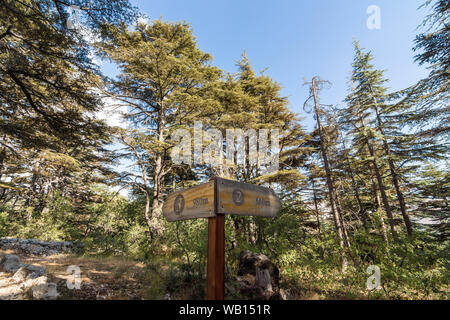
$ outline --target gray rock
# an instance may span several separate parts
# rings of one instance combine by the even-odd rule
[[[11,284],[12,285],[4,286],[0,287],[0,300],[8,300],[20,298],[20,297],[17,296],[22,292],[19,285]]]
[[[49,283],[46,275],[46,268],[44,267],[28,264],[20,264],[19,258],[15,255],[0,255],[0,300],[20,300],[33,298],[34,299],[53,300],[58,297],[57,286],[53,283]],[[13,277],[9,274],[14,272]],[[8,242],[15,242],[8,239]]]
[[[43,276],[38,278],[26,280],[27,281],[17,283],[11,280],[7,285],[0,287],[0,300],[16,300],[20,299],[21,300],[25,299],[30,296],[32,288],[36,286],[43,285],[47,285],[47,277]]]
[[[20,282],[25,281],[28,275],[28,271],[27,273],[26,267],[22,266],[15,272],[12,278],[13,281],[16,282]]]
[[[25,280],[38,278],[45,275],[46,271],[45,267],[36,266],[34,265],[24,264],[20,269],[16,271],[16,272],[12,277],[14,281],[25,281]]]
[[[55,283],[41,283],[32,287],[32,295],[33,299],[40,300],[56,300],[59,295],[57,291],[57,287]]]
[[[21,283],[20,288],[22,291],[26,291],[38,285],[45,284],[46,284],[48,280],[46,276],[42,276],[37,278],[32,279],[28,279]]]
[[[18,256],[14,255],[7,254],[2,257],[0,261],[0,270],[10,273],[14,273],[19,269],[21,265]]]

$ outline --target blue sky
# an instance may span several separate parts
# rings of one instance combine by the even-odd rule
[[[417,28],[427,13],[427,8],[417,9],[425,0],[318,0],[314,1],[286,0],[189,0],[131,0],[151,20],[160,18],[165,21],[185,21],[191,24],[201,49],[213,55],[214,59],[213,64],[228,72],[236,71],[235,62],[245,50],[256,71],[267,69],[266,73],[283,86],[283,95],[288,96],[291,110],[306,118],[303,123],[307,129],[312,128],[312,118],[301,110],[309,90],[302,86],[303,78],[310,79],[317,75],[332,82],[334,87],[323,92],[321,102],[328,104],[340,104],[348,91],[347,83],[353,57],[353,38],[359,39],[362,47],[372,50],[375,57],[374,61],[376,68],[387,69],[386,76],[390,79],[389,86],[393,91],[404,88],[426,76],[427,70],[414,63],[412,50],[414,37],[418,32]],[[381,11],[381,30],[369,30],[365,24],[370,15],[366,11],[370,5],[377,5]],[[104,69],[107,74],[114,74],[114,68],[105,63]]]

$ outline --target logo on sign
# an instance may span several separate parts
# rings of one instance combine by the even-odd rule
[[[174,204],[174,212],[178,215],[180,215],[184,208],[185,202],[183,195],[179,194],[175,199]]]
[[[234,204],[238,206],[242,205],[244,201],[244,196],[243,192],[239,189],[235,189],[232,194],[232,199]]]

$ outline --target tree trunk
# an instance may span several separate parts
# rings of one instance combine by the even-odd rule
[[[350,248],[351,245],[350,244],[349,236],[348,236],[346,224],[343,216],[342,209],[342,208],[339,197],[336,194],[336,202],[338,213],[338,215],[342,229],[346,246]]]
[[[249,239],[251,244],[255,245],[257,240],[257,227],[256,223],[254,219],[254,217],[249,217],[249,226],[248,230],[249,234]]]
[[[333,218],[337,234],[340,247],[343,249],[345,248],[345,243],[344,234],[337,207],[336,202],[335,195],[335,191],[332,180],[331,176],[331,172],[329,164],[327,150],[325,144],[326,139],[325,139],[323,130],[320,118],[319,105],[317,94],[316,80],[313,78],[311,85],[313,95],[314,99],[314,105],[320,138],[320,147],[325,168],[327,185],[329,190],[329,196]],[[347,268],[348,263],[343,250],[340,253],[341,257],[342,269],[344,272]]]
[[[397,239],[397,235],[395,229],[394,221],[392,212],[386,193],[385,188],[376,160],[377,160],[373,147],[367,138],[367,146],[369,150],[369,153],[372,158],[373,170],[374,170],[381,196],[385,211],[388,217],[391,231],[394,240],[396,241]]]
[[[146,200],[145,204],[144,215],[146,222],[149,228],[150,234],[150,241],[151,239],[152,234],[151,231],[151,198],[149,190],[147,189],[145,192],[145,196]]]
[[[377,210],[383,210],[382,207],[382,203],[379,195],[377,190],[376,183],[372,177],[372,187],[375,199],[376,199],[377,205]],[[388,245],[389,241],[387,236],[387,232],[386,225],[384,219],[384,218],[381,214],[380,218],[381,230],[384,242],[385,241]]]
[[[350,161],[348,156],[347,155],[345,156],[347,165],[347,169],[349,172],[356,201],[357,201],[358,207],[358,215],[362,217],[362,220],[363,226],[366,230],[368,229],[367,222],[368,219],[367,214],[362,204],[362,202],[360,198],[358,185],[354,177],[354,173],[351,167]],[[342,135],[341,134],[342,143],[344,150],[346,149],[344,140]]]
[[[162,219],[163,195],[162,193],[164,176],[163,171],[163,154],[159,151],[156,156],[153,177],[153,196],[152,203],[151,224],[150,228],[152,233],[157,236],[161,235],[164,231],[164,227],[162,223]],[[163,115],[164,111],[162,104],[160,102],[161,109],[158,118],[158,128],[157,126],[158,141],[161,146],[164,142],[164,138],[165,120]]]
[[[318,203],[316,193],[315,185],[314,181],[314,177],[311,178],[313,190],[313,197],[315,209],[316,216],[318,227],[318,234],[321,235],[321,225],[319,216]]]
[[[237,248],[242,237],[242,230],[240,222],[240,217],[232,215],[231,214],[231,218],[233,222],[233,226],[235,230],[235,235],[233,239],[232,240],[232,246],[233,248]]]
[[[412,236],[412,226],[409,215],[408,215],[404,198],[403,194],[400,188],[399,177],[397,173],[396,168],[394,162],[391,158],[391,152],[390,147],[386,140],[382,122],[381,117],[378,110],[376,98],[374,96],[374,109],[376,113],[378,125],[378,131],[381,133],[383,142],[384,149],[387,156],[392,179],[396,192],[398,201],[399,201],[401,211],[408,235],[408,236]]]
[[[365,143],[368,149],[372,164],[380,192],[384,208],[387,216],[388,216],[391,232],[394,240],[397,241],[397,235],[394,226],[394,221],[391,208],[387,197],[384,184],[377,163],[377,158],[372,144],[371,143],[370,139],[365,132],[365,125],[363,119],[360,118],[359,121],[361,125],[361,128],[363,132],[365,139]]]

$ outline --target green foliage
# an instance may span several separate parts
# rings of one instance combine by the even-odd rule
[[[450,36],[449,19],[450,7],[447,0],[437,0],[433,1],[427,0],[422,7],[427,7],[432,10],[420,26],[421,33],[416,36],[414,43],[415,60],[418,64],[427,66],[430,71],[428,76],[407,90],[405,100],[413,103],[418,106],[416,112],[410,115],[410,121],[416,125],[421,135],[429,137],[435,136],[442,137],[443,140],[448,139],[449,131],[449,122],[448,117],[441,116],[448,113],[447,107],[449,102],[450,52]]]
[[[11,221],[9,220],[9,216],[8,212],[2,211],[4,212],[0,212],[0,237],[4,237],[9,234],[13,234],[15,232],[12,232],[11,227]]]
[[[83,241],[87,255],[125,257],[145,262],[146,266],[140,277],[143,298],[162,299],[169,293],[173,299],[204,299],[208,225],[205,219],[169,223],[162,218],[161,207],[167,194],[216,175],[273,187],[282,200],[283,208],[276,218],[226,216],[226,248],[227,280],[233,287],[242,249],[264,253],[280,267],[282,287],[290,288],[296,298],[373,299],[447,299],[449,291],[449,182],[447,133],[449,120],[444,116],[448,101],[448,1],[436,0],[427,21],[432,28],[415,39],[416,62],[429,65],[430,75],[411,88],[388,94],[384,72],[372,66],[373,55],[355,43],[355,57],[352,65],[351,88],[344,108],[338,109],[315,103],[317,120],[322,122],[320,130],[304,133],[300,118],[289,109],[280,84],[262,72],[256,74],[245,52],[237,62],[237,73],[229,74],[212,65],[212,56],[201,50],[189,24],[159,21],[133,24],[137,11],[125,0],[11,1],[0,1],[0,237],[8,236],[46,240]],[[170,135],[176,129],[183,128],[192,133],[194,121],[202,121],[206,129],[213,127],[223,131],[230,128],[280,130],[280,171],[265,175],[262,166],[227,162],[218,170],[202,166],[175,165],[169,154],[175,144]],[[115,80],[103,78],[91,57],[93,47],[79,31],[66,28],[70,5],[81,6],[81,20],[100,40],[95,45],[98,54],[116,64],[121,72]],[[103,110],[103,93],[129,107],[125,116],[132,126],[127,129],[111,128],[92,115]],[[381,271],[381,289],[370,291],[366,288],[367,267],[377,265]],[[131,160],[132,168],[120,173],[111,170],[118,158]],[[106,149],[117,137],[124,147],[118,155]],[[128,199],[113,191],[118,185],[129,187]],[[413,231],[404,232],[401,219],[408,228],[408,213],[414,218]],[[112,270],[117,278],[127,273],[123,266]],[[326,151],[330,168],[324,170],[323,155]],[[329,202],[335,202],[336,209],[330,210]],[[344,232],[337,238],[335,228]],[[231,297],[242,298],[237,291]]]

